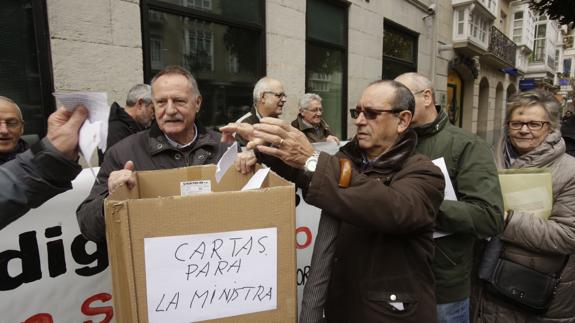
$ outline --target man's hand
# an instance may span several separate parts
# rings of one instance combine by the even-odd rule
[[[267,117],[260,120],[260,123],[253,125],[254,129],[253,134],[254,138],[259,139],[272,144],[272,147],[261,145],[257,147],[260,152],[277,157],[287,164],[293,167],[303,169],[306,161],[313,154],[315,150],[306,137],[302,132],[292,126],[287,122],[280,119]]]
[[[220,128],[222,135],[221,142],[228,143],[233,143],[235,140],[235,133],[239,134],[243,138],[248,141],[253,139],[253,126],[249,124],[245,123],[228,123],[228,125]]]
[[[339,145],[340,143],[340,141],[336,136],[330,135],[328,137],[327,135],[326,141],[329,142],[334,142]]]
[[[121,170],[111,172],[108,179],[108,190],[110,194],[116,190],[119,186],[126,185],[130,189],[134,188],[136,184],[136,177],[134,173],[133,174],[134,164],[132,161],[127,161],[125,164],[123,169]]]
[[[63,107],[61,107],[49,116],[48,121],[48,127],[47,136],[46,136],[53,146],[69,160],[76,160],[78,153],[78,148],[79,130],[83,123],[88,118],[88,111],[84,106],[78,106],[72,113]]]
[[[237,171],[245,175],[254,172],[255,166],[257,162],[257,159],[253,150],[249,150],[244,152],[238,153],[236,158],[234,162],[235,167]]]

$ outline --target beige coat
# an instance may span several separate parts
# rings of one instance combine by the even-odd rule
[[[545,141],[537,148],[513,161],[509,168],[548,167],[552,169],[553,203],[552,213],[548,221],[526,214],[514,213],[501,238],[506,242],[506,255],[521,263],[546,272],[556,272],[562,265],[563,255],[571,255],[575,253],[575,158],[565,154],[565,144],[558,129],[548,135]],[[547,313],[543,315],[535,315],[510,306],[487,292],[483,291],[478,303],[479,309],[479,317],[476,322],[575,322],[575,257],[570,257],[562,272],[559,285]],[[498,153],[498,160],[504,160],[503,156],[508,153],[502,148]]]

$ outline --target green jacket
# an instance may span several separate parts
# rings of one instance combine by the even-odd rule
[[[452,234],[435,240],[436,248],[432,266],[436,280],[436,294],[438,305],[466,299],[470,294],[470,278],[473,260],[474,244],[476,240],[496,235],[503,231],[503,202],[496,167],[491,150],[482,139],[449,123],[447,114],[441,109],[438,116],[434,122],[415,129],[419,138],[417,151],[433,160],[443,156],[457,197],[457,201],[444,200],[440,207],[440,212],[438,216],[436,230]]]

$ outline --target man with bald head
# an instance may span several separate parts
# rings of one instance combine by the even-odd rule
[[[24,123],[21,111],[17,104],[12,100],[6,97],[0,96],[0,165],[15,158],[16,155],[28,149],[28,145],[21,137],[24,131]]]
[[[395,80],[405,85],[415,96],[415,110],[412,125],[418,136],[417,151],[431,159],[444,158],[457,197],[456,201],[446,200],[441,204],[435,229],[450,234],[434,240],[436,249],[432,265],[436,281],[437,313],[438,323],[454,323],[469,322],[469,301],[474,244],[480,239],[496,235],[503,229],[503,202],[496,167],[489,146],[480,138],[451,124],[444,110],[435,106],[434,90],[429,79],[417,73],[406,73],[398,76]]]
[[[180,66],[169,66],[160,71],[152,80],[151,87],[156,122],[148,129],[134,134],[119,142],[106,152],[104,160],[89,196],[78,208],[77,216],[82,234],[88,239],[97,242],[105,241],[105,225],[103,207],[104,200],[110,192],[123,185],[133,188],[135,184],[135,178],[133,171],[164,169],[216,163],[226,150],[227,146],[220,144],[220,134],[201,126],[195,119],[201,107],[202,98],[195,79],[190,72]]]

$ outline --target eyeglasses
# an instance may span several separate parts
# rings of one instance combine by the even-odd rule
[[[280,99],[283,98],[287,98],[287,96],[284,92],[276,93],[272,91],[265,91],[264,94],[273,94],[276,98]]]
[[[545,124],[549,124],[549,122],[545,121],[530,121],[526,122],[518,121],[510,121],[507,123],[509,128],[513,130],[518,130],[522,129],[524,125],[528,125],[526,126],[531,130],[539,130],[543,128]]]
[[[412,93],[413,96],[417,95],[426,91],[428,89],[423,89]]]
[[[314,110],[308,109],[303,109],[305,110],[312,113],[313,114],[322,113],[323,111],[323,109],[321,108],[317,108],[319,109],[312,109]]]
[[[372,120],[377,118],[380,114],[385,113],[391,113],[395,114],[401,112],[401,110],[397,109],[383,110],[370,108],[368,107],[361,107],[359,106],[354,109],[350,109],[350,114],[352,119],[356,119],[359,117],[360,113],[363,113],[365,118],[369,120]]]
[[[14,129],[19,127],[24,123],[19,120],[15,119],[9,119],[7,120],[0,120],[0,125],[3,124],[5,124],[8,129]]]

